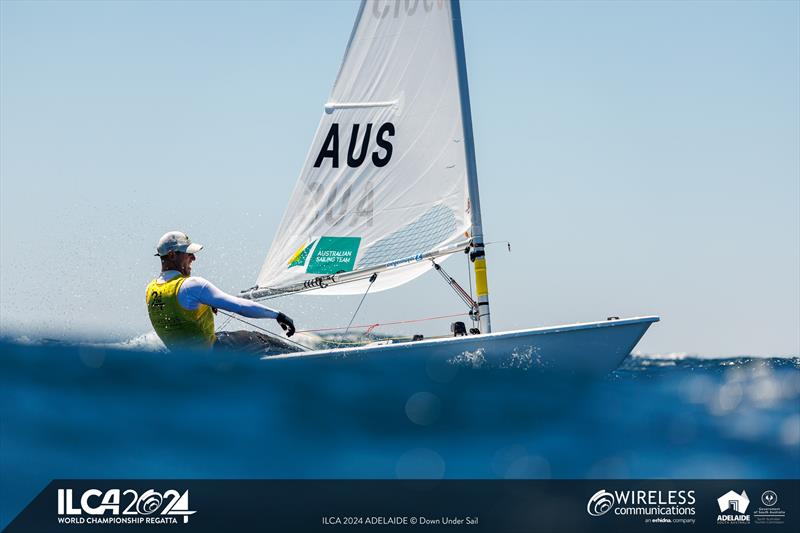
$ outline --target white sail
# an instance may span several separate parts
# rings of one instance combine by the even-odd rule
[[[449,0],[367,0],[361,5],[344,59],[299,178],[256,283],[261,289],[286,287],[331,274],[375,269],[383,265],[403,265],[380,272],[371,290],[384,290],[407,282],[431,269],[429,261],[410,261],[434,250],[442,250],[469,239],[470,220],[465,157],[451,7]],[[311,293],[348,294],[364,292],[366,280],[334,285]]]

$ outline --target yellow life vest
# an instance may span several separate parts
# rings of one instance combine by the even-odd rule
[[[183,347],[204,348],[210,348],[215,342],[214,314],[208,305],[202,304],[194,311],[186,309],[178,302],[178,291],[187,277],[180,275],[164,283],[158,283],[157,279],[152,280],[147,287],[146,300],[149,316],[154,330],[169,349],[174,349]]]

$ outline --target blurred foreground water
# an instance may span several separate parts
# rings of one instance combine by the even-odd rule
[[[725,478],[800,478],[800,359],[735,358],[727,359],[629,357],[619,370],[608,376],[556,375],[538,369],[532,362],[513,361],[504,368],[491,368],[460,353],[447,360],[418,357],[357,360],[265,360],[210,353],[175,354],[74,345],[28,345],[0,341],[0,527],[4,526],[53,478]]]

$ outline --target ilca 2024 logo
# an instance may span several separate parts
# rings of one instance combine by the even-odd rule
[[[76,499],[72,489],[58,489],[58,524],[178,524],[178,518],[182,518],[183,523],[188,523],[189,516],[197,512],[189,509],[189,493],[188,489],[181,493],[173,488],[160,493],[151,488],[140,494],[135,490],[108,489],[104,491],[97,489],[87,489]]]

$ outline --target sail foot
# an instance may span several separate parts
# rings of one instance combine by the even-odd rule
[[[464,252],[469,249],[469,241],[461,241],[435,250],[393,261],[378,266],[346,272],[325,275],[279,287],[259,287],[250,289],[241,293],[242,298],[256,300],[294,293],[303,293],[314,290],[324,289],[330,286],[361,281],[370,278],[373,274],[419,264],[424,261],[446,256],[459,252]]]

